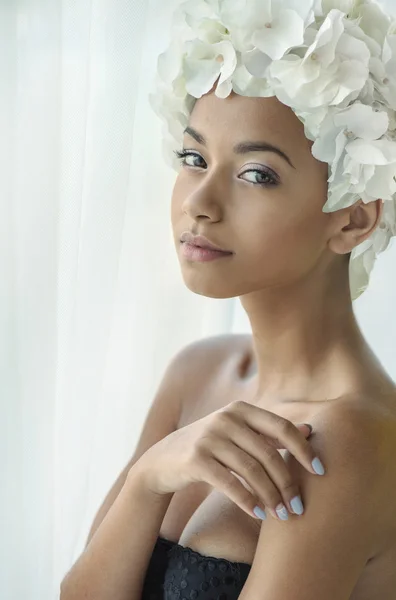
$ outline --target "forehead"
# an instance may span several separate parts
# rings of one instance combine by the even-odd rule
[[[291,150],[295,147],[298,153],[304,146],[310,152],[312,142],[305,137],[303,125],[290,108],[282,103],[275,97],[252,97],[242,96],[233,92],[226,98],[219,98],[212,91],[197,100],[189,120],[190,125],[196,129],[208,139],[208,143],[232,144],[249,139],[282,142],[283,146]]]

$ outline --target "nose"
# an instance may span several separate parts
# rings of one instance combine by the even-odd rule
[[[222,194],[218,184],[213,177],[206,176],[205,179],[198,182],[191,182],[185,194],[182,205],[182,211],[194,219],[198,219],[200,217],[204,217],[214,221],[218,221],[222,219],[223,208],[221,199]]]
[[[219,221],[221,218],[221,212],[219,208],[218,204],[212,201],[199,199],[190,195],[184,200],[183,205],[183,212],[193,219],[205,218],[209,219],[213,221]]]

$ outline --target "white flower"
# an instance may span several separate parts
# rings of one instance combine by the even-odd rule
[[[175,80],[181,76],[183,79],[182,67],[183,45],[177,39],[172,41],[168,49],[159,55],[157,63],[157,72],[162,81],[171,86]]]
[[[366,188],[360,192],[361,197],[366,203],[380,198],[384,200],[393,200],[396,192],[396,182],[394,177],[395,173],[395,162],[385,165],[375,165],[372,177],[368,180]],[[369,168],[369,165],[364,165],[365,170]]]
[[[381,230],[388,229],[392,235],[396,236],[396,206],[395,202],[384,202],[384,206],[382,218],[382,223],[380,227]]]
[[[322,6],[323,14],[326,15],[333,9],[337,9],[347,14],[352,13],[355,9],[357,2],[357,0],[322,0],[321,4]]]
[[[230,40],[237,51],[240,52],[253,49],[253,45],[250,40],[251,34],[258,22],[261,18],[263,6],[267,5],[267,0],[222,0],[220,9],[219,18],[229,32]]]
[[[262,52],[274,60],[280,59],[291,47],[303,45],[304,39],[304,21],[295,10],[284,9],[279,11],[279,7],[272,15],[270,11],[268,15],[268,20],[263,28],[254,32],[252,39],[253,44]]]
[[[313,0],[307,0],[247,0],[225,0],[221,12],[222,20],[231,31],[231,38],[235,47],[242,53],[242,60],[249,72],[256,77],[263,77],[266,69],[272,60],[281,58],[290,48],[303,45],[305,28],[314,21]]]
[[[316,35],[315,39],[306,52],[303,58],[291,53],[282,59],[272,63],[268,70],[270,81],[281,101],[289,106],[295,106],[301,110],[307,110],[325,105],[335,105],[355,99],[364,85],[369,75],[369,69],[370,51],[365,43],[344,30],[344,14],[337,10],[331,10]]]
[[[212,44],[222,41],[228,37],[227,30],[223,23],[219,20],[216,5],[206,0],[188,0],[179,7],[176,27],[173,31],[175,36],[181,37],[183,41],[193,40],[197,38]]]
[[[306,137],[312,141],[314,141],[318,138],[321,127],[324,120],[329,112],[329,108],[326,106],[313,109],[309,112],[303,111],[293,108],[296,115],[304,125],[304,132]]]
[[[228,97],[232,89],[232,83],[231,79],[237,65],[237,59],[235,49],[229,41],[224,41],[213,44],[209,44],[198,39],[186,43],[186,54],[184,58],[184,73],[186,84],[186,89],[188,93],[197,98],[210,91],[216,80],[220,77],[216,90],[216,95],[222,98]]]
[[[344,21],[345,29],[348,34],[360,40],[365,43],[370,52],[371,57],[380,57],[381,53],[382,46],[373,38],[368,35],[361,29],[360,24],[361,20],[354,21],[347,18]]]
[[[270,97],[275,95],[273,90],[266,79],[255,77],[249,73],[244,64],[240,63],[237,67],[232,78],[233,90],[235,93],[246,96],[255,97]]]
[[[338,162],[351,138],[361,138],[364,140],[377,140],[387,131],[389,123],[389,119],[386,112],[375,112],[371,106],[367,106],[359,103],[355,103],[346,109],[338,110],[332,107],[327,111],[327,115],[319,129],[318,136],[312,147],[312,153],[315,158],[324,162],[331,164],[333,173],[328,182],[333,182],[336,175]]]
[[[389,29],[389,19],[378,4],[372,3],[373,2],[363,3],[359,2],[356,10],[351,13],[359,17],[359,26],[364,32],[368,36],[376,41],[380,47],[382,47],[387,33]]]
[[[362,139],[356,139],[348,144],[346,149],[348,153],[353,159],[362,164],[369,165],[386,165],[396,162],[396,145],[395,143],[385,139],[370,141]]]
[[[275,58],[279,58],[290,48],[304,43],[304,29],[315,20],[313,7],[315,3],[313,0],[223,0],[220,13],[222,21],[230,31],[231,40],[235,48],[242,53],[242,59],[251,74],[257,77],[263,77],[266,66]]]
[[[268,20],[263,29],[256,29],[251,38],[251,42],[255,47],[252,51],[243,53],[243,60],[249,72],[256,77],[264,77],[267,69],[273,60],[280,59],[287,51],[293,47],[302,45],[304,42],[304,22],[295,10],[279,10],[275,17],[268,16]]]
[[[396,144],[386,139],[371,141],[361,139],[357,139],[346,146],[347,157],[345,168],[346,173],[353,172],[353,165],[355,172],[355,176],[351,183],[351,190],[359,193],[364,201],[367,202],[381,198],[384,200],[392,200],[393,196],[396,192],[396,182],[394,178],[396,167]]]
[[[382,51],[382,57],[380,58],[373,57],[370,62],[370,71],[373,76],[373,81],[376,89],[384,98],[389,105],[394,109],[396,109],[396,35],[388,35],[384,41]]]
[[[323,208],[324,212],[331,212],[352,205],[359,197],[366,203],[379,199],[395,201],[396,183],[394,178],[396,170],[396,151],[395,144],[385,140],[366,141],[357,139],[347,144],[344,160],[339,162],[337,170],[332,176],[332,182],[329,187],[328,200]]]
[[[333,108],[324,120],[319,132],[318,137],[312,147],[312,154],[319,160],[331,164],[331,174],[328,180],[330,185],[328,199],[324,207],[324,212],[331,212],[351,205],[360,197],[366,202],[380,198],[389,200],[396,191],[396,187],[394,179],[396,155],[396,145],[385,139],[378,139],[387,131],[389,120],[387,112],[375,112],[371,107],[357,103],[346,109],[339,111]]]

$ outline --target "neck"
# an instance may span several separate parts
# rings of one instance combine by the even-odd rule
[[[280,401],[299,401],[303,402],[334,399],[351,394],[358,394],[367,388],[368,382],[372,381],[373,373],[379,374],[381,366],[365,340],[355,319],[349,289],[349,282],[346,277],[338,286],[314,291],[309,283],[296,285],[288,290],[277,288],[265,289],[241,297],[242,304],[247,313],[252,329],[252,360],[249,378],[255,392],[255,397],[263,406]]]

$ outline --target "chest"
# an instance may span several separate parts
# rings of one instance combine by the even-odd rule
[[[253,561],[260,531],[260,521],[250,517],[226,496],[205,482],[199,482],[174,494],[162,524],[159,535],[203,554],[251,565]],[[210,380],[197,398],[185,406],[180,418],[179,427],[183,427],[203,417],[237,399],[252,402],[252,388],[239,382],[226,370],[223,375],[215,380]],[[396,571],[394,567],[396,559],[396,539],[395,542],[368,562],[355,588],[350,600],[372,600],[380,596],[384,600],[395,600],[396,578]],[[295,423],[310,422],[314,423],[318,411],[316,407],[300,407],[296,410],[289,409],[277,412]],[[284,456],[285,450],[279,450],[280,454]]]
[[[160,530],[161,537],[177,542],[184,546],[188,546],[200,552],[214,556],[226,557],[231,561],[252,563],[259,535],[261,521],[249,516],[225,495],[203,481],[175,493],[169,506]],[[179,428],[184,427],[236,400],[253,402],[254,390],[250,382],[246,383],[235,377],[236,366],[231,360],[216,378],[207,379],[207,383],[196,398],[184,407],[179,422]],[[315,411],[304,410],[300,409],[277,411],[294,422],[310,422]],[[287,450],[278,450],[283,457]]]
[[[232,363],[229,368],[225,368],[216,378],[207,374],[205,386],[197,393],[195,398],[190,398],[183,408],[178,426],[181,428],[202,418],[237,399],[248,401],[251,396],[249,388],[241,386],[239,390],[232,376],[233,368]],[[208,516],[210,511],[219,500],[219,495],[212,486],[204,482],[199,482],[175,493],[170,503],[161,527],[160,535],[165,538],[176,542],[180,542],[184,530],[194,515],[198,518],[197,509],[201,508],[200,514],[203,518],[203,509]]]

